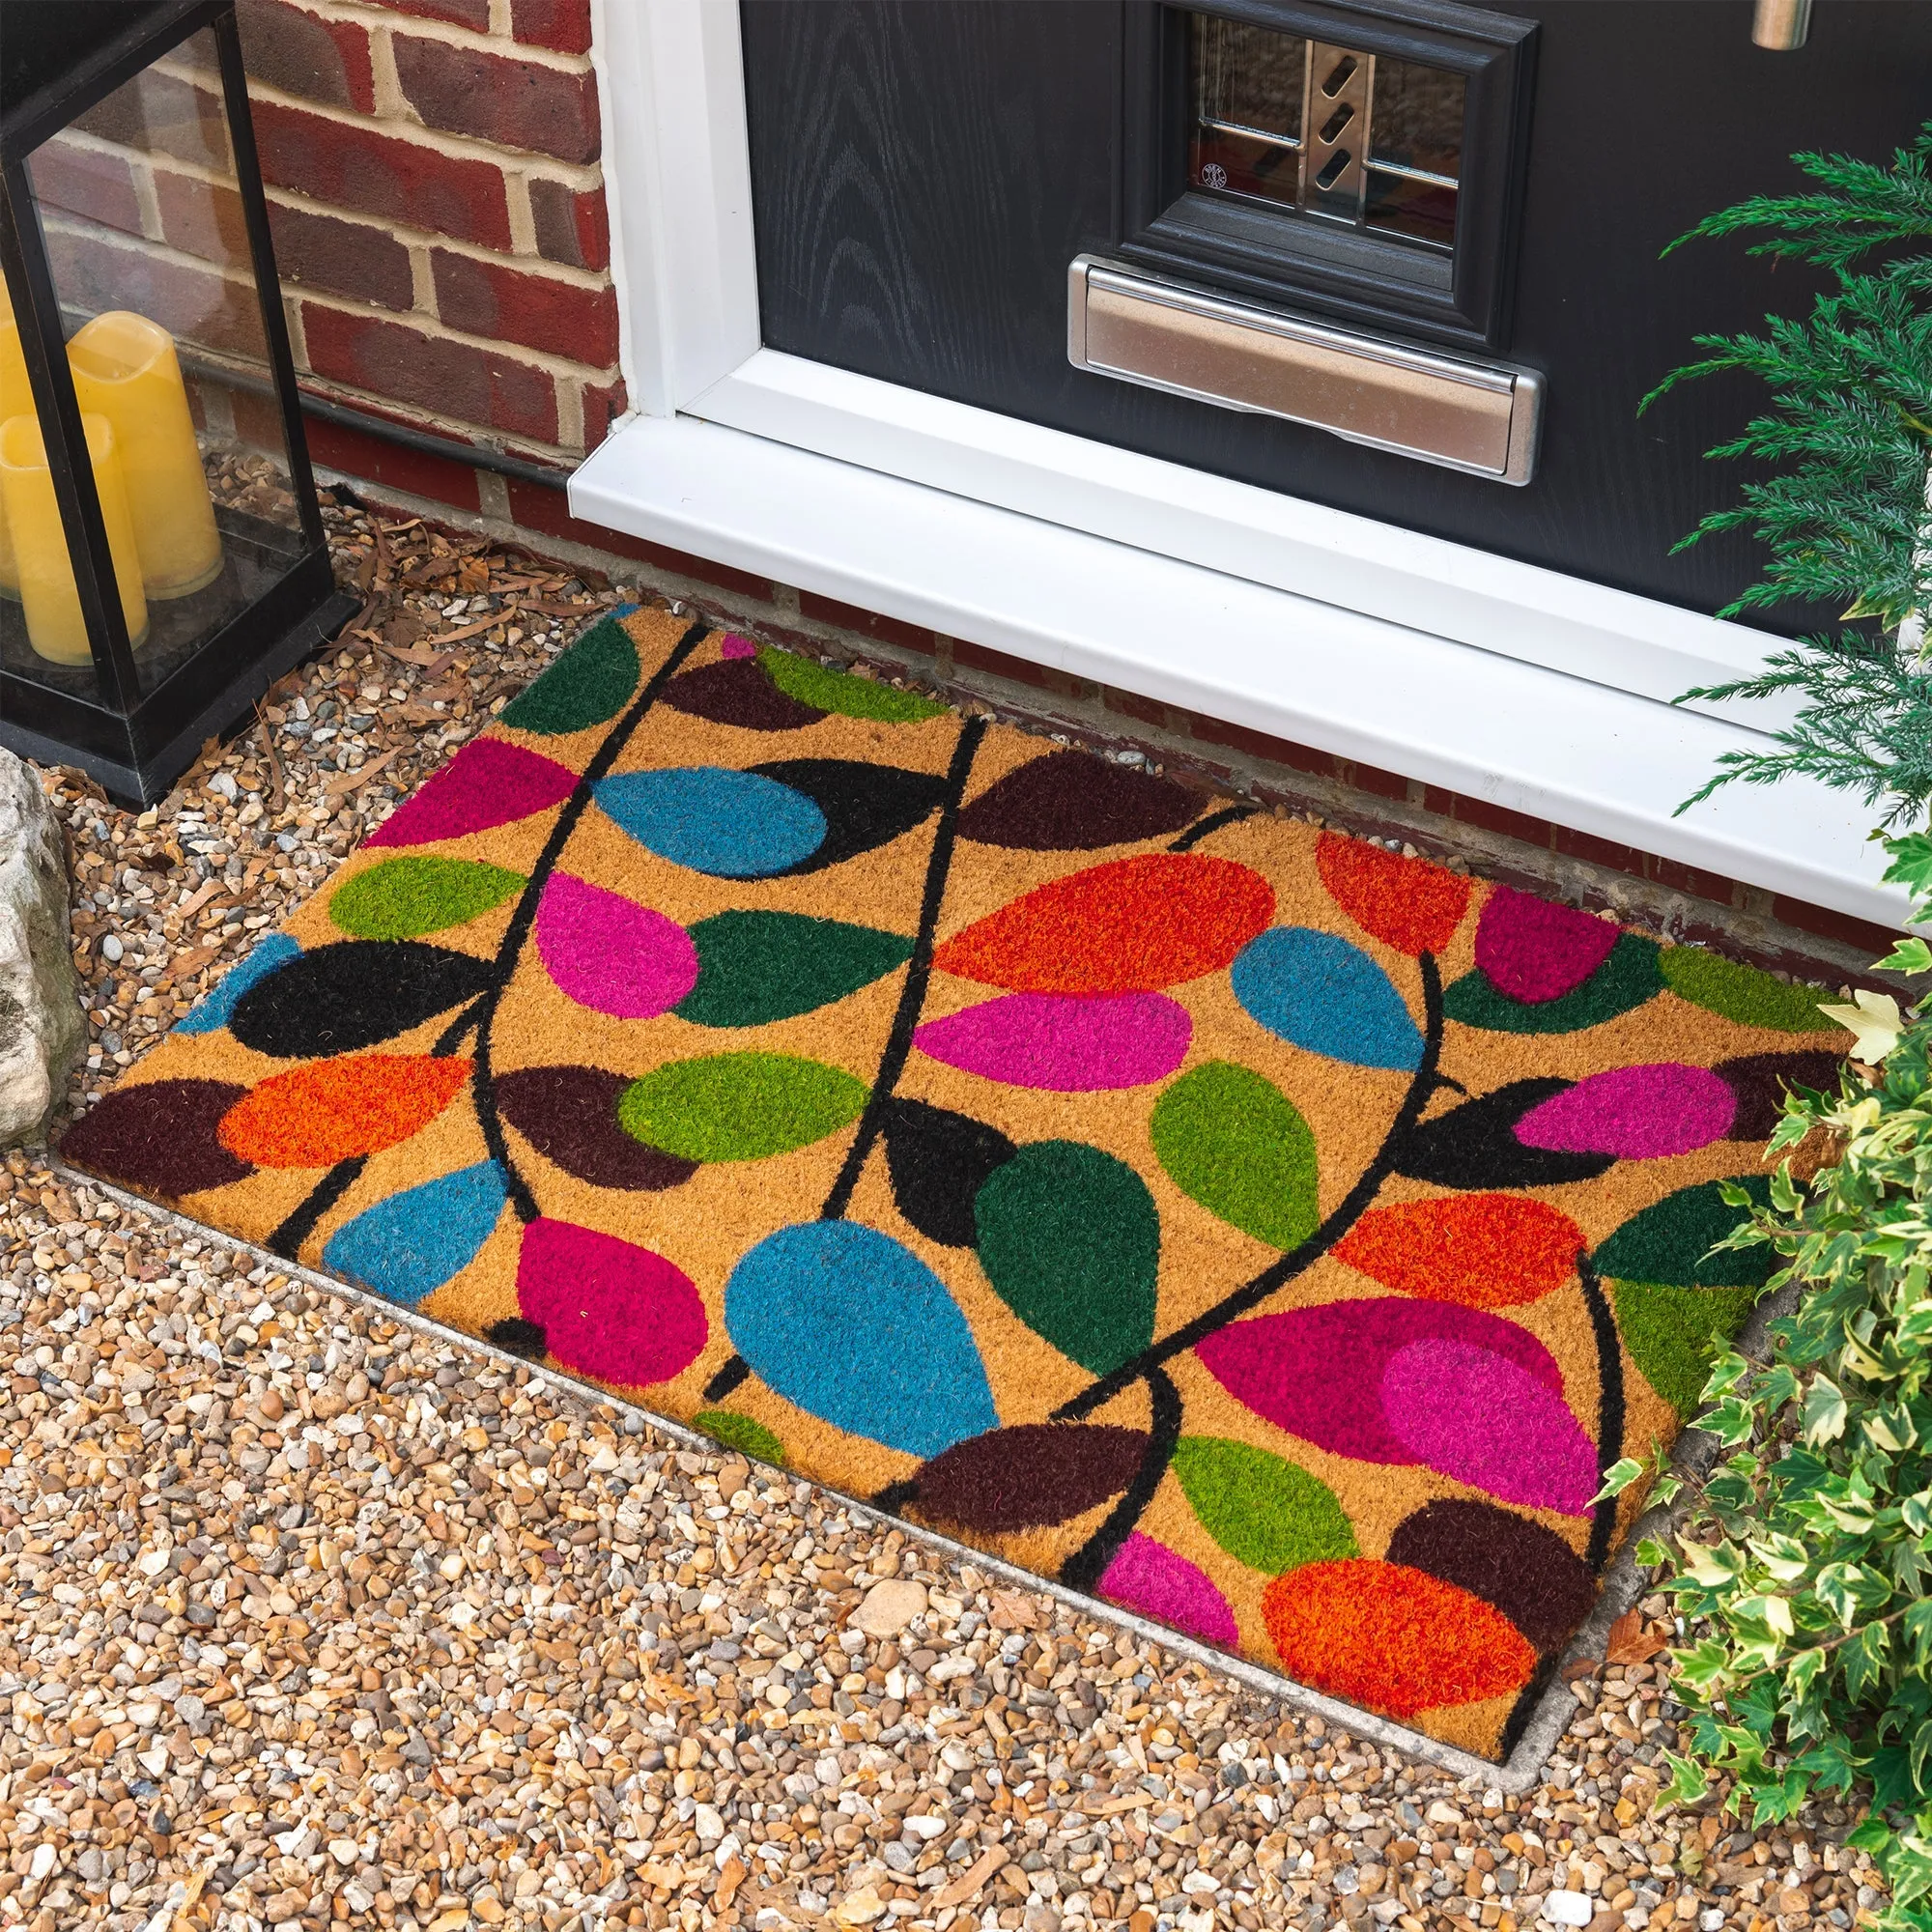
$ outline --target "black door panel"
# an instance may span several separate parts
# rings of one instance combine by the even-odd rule
[[[1508,357],[1548,372],[1549,390],[1540,469],[1518,490],[1351,445],[1321,431],[1219,409],[1071,369],[1065,354],[1066,268],[1073,256],[1120,246],[1123,129],[1127,14],[1117,0],[747,0],[743,15],[763,338],[773,348],[1701,610],[1716,610],[1750,576],[1753,549],[1742,538],[1667,554],[1702,513],[1733,498],[1741,466],[1703,463],[1700,451],[1735,430],[1762,393],[1732,378],[1691,387],[1638,422],[1636,402],[1701,331],[1734,328],[1807,304],[1815,275],[1745,257],[1741,242],[1700,243],[1660,262],[1661,248],[1702,214],[1745,195],[1795,186],[1790,152],[1816,147],[1881,158],[1912,137],[1932,100],[1932,9],[1919,0],[1838,0],[1819,12],[1806,48],[1776,55],[1750,45],[1750,0],[1548,0],[1492,9],[1540,22]]]

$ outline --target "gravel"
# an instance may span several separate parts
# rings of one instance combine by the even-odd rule
[[[1512,1800],[1279,1708],[1235,1682],[869,1521],[823,1491],[724,1453],[693,1453],[608,1402],[450,1338],[429,1337],[59,1176],[18,1151],[0,1170],[0,1926],[317,1931],[332,1922],[406,1929],[783,1926],[1165,1930],[1582,1923],[1782,1932],[1870,1917],[1876,1874],[1841,1842],[1855,1818],[1829,1805],[1754,1834],[1701,1809],[1654,1811],[1662,1747],[1682,1742],[1657,1664],[1631,1661],[1576,1679],[1577,1713],[1541,1789]],[[357,637],[271,694],[261,729],[206,760],[160,810],[119,812],[70,772],[48,775],[72,833],[94,1048],[75,1101],[99,1093],[250,941],[315,888],[378,816],[559,648],[578,619],[526,608],[615,602],[538,563],[391,526],[379,558],[365,516],[332,509],[340,571],[369,594]]]

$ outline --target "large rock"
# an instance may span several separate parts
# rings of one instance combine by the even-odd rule
[[[38,1137],[60,1099],[85,1045],[85,1022],[70,948],[69,895],[62,829],[32,767],[12,753],[0,749],[0,1147]]]

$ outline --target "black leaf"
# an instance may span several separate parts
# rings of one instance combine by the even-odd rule
[[[494,962],[416,941],[365,940],[345,942],[303,953],[252,985],[238,1003],[229,1024],[235,1038],[253,1050],[277,1057],[317,1058],[362,1049],[398,1036],[479,994],[490,983]]]
[[[1459,1189],[1513,1188],[1561,1184],[1597,1178],[1614,1164],[1615,1156],[1604,1153],[1560,1151],[1525,1146],[1516,1135],[1517,1123],[1535,1107],[1576,1084],[1553,1076],[1513,1082],[1414,1126],[1394,1151],[1394,1170],[1406,1177]]]
[[[825,815],[827,836],[812,854],[774,876],[798,876],[820,870],[886,843],[921,822],[943,801],[947,788],[946,777],[859,760],[801,759],[767,762],[749,768],[754,773],[789,786],[811,799]]]
[[[884,1124],[888,1167],[896,1205],[906,1220],[929,1239],[951,1246],[972,1247],[978,1240],[974,1200],[991,1173],[1014,1157],[1017,1148],[997,1129],[958,1113],[899,1096],[891,1102]]]

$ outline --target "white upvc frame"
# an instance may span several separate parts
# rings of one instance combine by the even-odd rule
[[[1801,781],[1673,813],[1720,749],[1761,742],[1775,709],[1672,706],[1679,692],[1748,673],[1763,661],[1763,634],[1555,572],[761,348],[738,0],[592,0],[625,377],[635,411],[576,474],[570,495],[577,515],[898,617],[1475,795],[1866,919],[1896,922],[1905,900],[1878,883],[1879,862],[1856,805]],[[1048,623],[1033,617],[1058,568],[1072,586],[1130,575],[1142,594],[1131,638],[1080,624],[1076,598]],[[1224,652],[1208,665],[1191,624],[1205,591],[1280,646]],[[1397,667],[1439,701],[1431,743],[1385,700]],[[975,577],[949,567],[947,497],[974,507]],[[1303,639],[1346,638],[1348,676],[1315,675]],[[798,514],[798,491],[874,519],[874,527]]]

